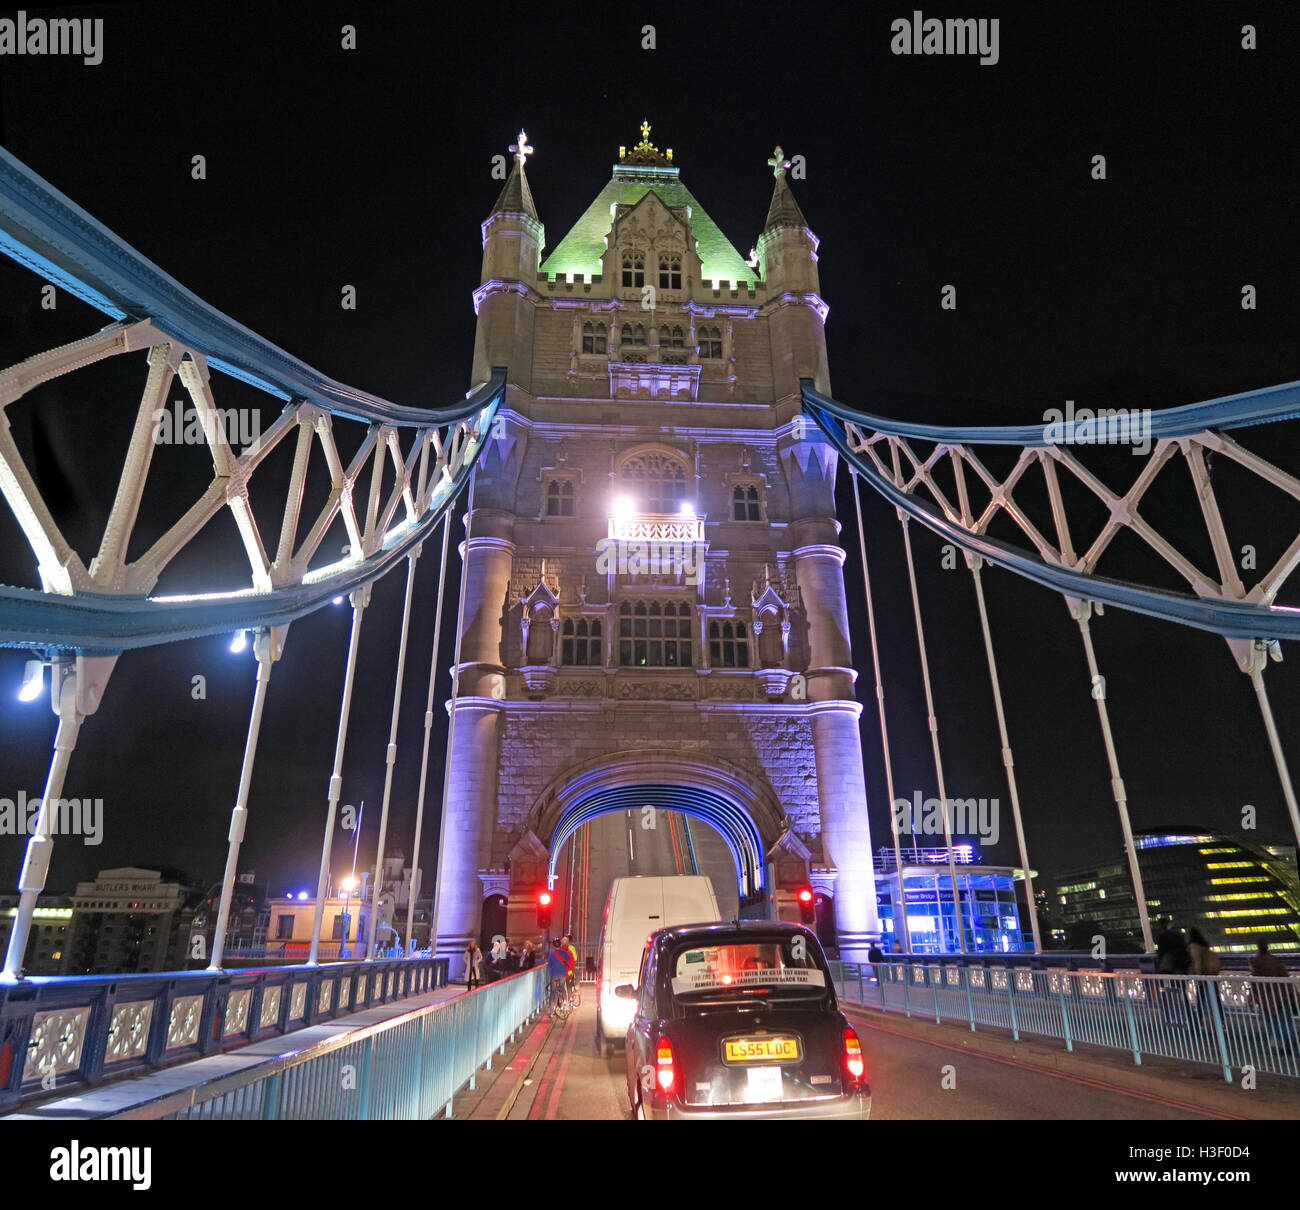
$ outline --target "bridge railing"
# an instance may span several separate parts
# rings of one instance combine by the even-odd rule
[[[418,995],[447,985],[446,959],[403,959],[219,972],[204,971],[80,977],[36,977],[0,986],[0,1110],[26,1101],[231,1050],[271,1036],[285,1034],[366,1008]]]
[[[114,1118],[188,1120],[426,1120],[441,1113],[451,1114],[454,1096],[464,1087],[474,1088],[479,1070],[490,1065],[515,1033],[545,1009],[545,968],[537,967],[383,1022],[338,1034],[260,1064],[113,1114]]]
[[[1070,1052],[1080,1043],[1131,1052],[1135,1065],[1148,1055],[1219,1067],[1228,1083],[1235,1067],[1300,1079],[1300,1044],[1295,1027],[1300,1000],[1300,979],[1259,977],[1234,973],[1206,976],[1149,974],[1141,971],[1044,969],[973,963],[927,963],[895,959],[881,964],[832,963],[832,971],[842,1001],[885,1011],[968,1025],[972,1031],[979,1025],[1009,1030],[1017,1041],[1022,1034],[1061,1040]]]

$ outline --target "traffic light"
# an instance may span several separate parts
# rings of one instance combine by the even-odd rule
[[[809,887],[803,886],[796,893],[796,899],[799,906],[801,923],[805,925],[816,925],[816,908],[814,891]]]
[[[553,900],[553,896],[549,890],[542,890],[537,897],[537,927],[542,930],[550,929]]]

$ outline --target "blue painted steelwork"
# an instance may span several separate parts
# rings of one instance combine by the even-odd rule
[[[538,966],[459,996],[417,1008],[387,1021],[350,1030],[231,1075],[219,1075],[197,1086],[162,1096],[110,1115],[114,1118],[188,1120],[426,1120],[440,1114],[452,1115],[454,1096],[464,1087],[474,1088],[477,1077],[517,1032],[546,1009],[546,968]],[[350,1066],[353,1079],[342,1078]]]
[[[1054,426],[1044,422],[1032,425],[946,427],[902,422],[854,409],[818,392],[811,379],[800,379],[805,408],[821,410],[837,418],[886,435],[921,440],[943,445],[974,445],[985,444],[1036,447],[1073,443],[1076,421]],[[1153,441],[1197,434],[1209,430],[1225,430],[1300,417],[1300,380],[1178,407],[1150,411],[1150,436]],[[1047,435],[1050,428],[1060,428],[1060,440],[1052,441]]]
[[[831,443],[860,476],[892,505],[950,542],[1024,578],[1069,597],[1101,603],[1215,633],[1227,638],[1300,638],[1300,610],[1183,595],[1080,572],[1051,563],[1000,540],[975,533],[947,519],[937,508],[900,489],[851,447],[839,420],[890,435],[923,439],[945,445],[976,444],[1047,445],[1044,425],[965,429],[901,424],[858,412],[817,393],[809,379],[801,382],[804,407]],[[1204,431],[1206,417],[1225,416],[1215,427],[1233,427],[1276,420],[1295,415],[1300,386],[1292,385],[1152,414],[1151,427],[1153,439]],[[1189,429],[1192,415],[1202,418],[1200,423]],[[1161,419],[1175,413],[1183,414],[1168,422]]]
[[[368,1007],[404,999],[447,985],[446,959],[410,958],[387,961],[285,966],[216,973],[205,971],[60,977],[30,977],[15,983],[0,983],[0,1110],[55,1092],[63,1092],[237,1048],[266,1037],[285,1034]]]
[[[478,409],[466,404],[435,410],[398,405],[329,378],[201,300],[9,153],[0,148],[0,250],[114,318],[150,319],[158,330],[207,355],[211,365],[284,400],[307,400],[339,416],[371,422],[424,427],[456,421]]]
[[[832,962],[832,972],[842,1000],[887,1012],[933,1016],[936,1021],[1009,1030],[1016,1039],[1022,1034],[1059,1039],[1071,1052],[1077,1043],[1130,1052],[1138,1065],[1145,1054],[1220,1068],[1226,1083],[1244,1066],[1293,1079],[1300,1078],[1300,1037],[1297,1033],[1297,1014],[1300,1010],[1300,978],[1262,978],[1226,971],[1215,977],[1161,975],[1139,970],[1137,956],[1118,956],[1107,963],[1113,969],[1073,969],[1042,954],[1030,962],[1010,963],[990,958],[952,956],[920,962],[895,954],[875,966]]]
[[[479,440],[472,456],[449,483],[440,483],[419,521],[391,533],[382,550],[361,563],[326,579],[259,592],[183,601],[91,593],[68,596],[0,585],[0,646],[106,655],[167,642],[285,624],[385,575],[428,536],[467,485],[505,391],[506,370],[495,366],[491,378],[464,401],[439,410],[402,406],[330,379],[198,298],[10,154],[0,148],[0,251],[115,319],[148,320],[159,331],[207,357],[208,364],[282,400],[315,405],[335,416],[369,423],[426,429],[476,420]]]

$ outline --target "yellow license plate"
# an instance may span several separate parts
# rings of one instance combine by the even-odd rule
[[[794,1037],[766,1037],[764,1038],[747,1038],[727,1040],[724,1045],[724,1056],[726,1061],[737,1063],[783,1061],[793,1061],[798,1059],[798,1043]]]

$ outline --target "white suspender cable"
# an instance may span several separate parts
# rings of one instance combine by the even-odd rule
[[[912,948],[906,909],[903,866],[898,827],[898,814],[895,808],[894,784],[885,710],[883,681],[879,654],[877,630],[865,544],[865,537],[857,471],[853,469],[851,474],[858,531],[873,664],[875,676],[879,720],[898,885],[898,901],[892,905],[895,939],[900,936],[899,927],[901,919],[903,951],[911,954]]]
[[[416,547],[408,557],[407,575],[390,725],[390,734],[386,752],[386,770],[372,892],[372,902],[366,954],[366,962],[373,961],[379,925],[380,888],[385,855],[386,833],[393,775],[397,749],[397,734],[415,574],[420,548]]]
[[[406,926],[406,941],[408,953],[412,951],[414,939],[414,915],[420,868],[420,849],[433,715],[433,708],[438,661],[442,613],[444,602],[446,572],[449,538],[453,508],[449,508],[444,515],[443,532],[433,641],[424,722],[424,736],[412,857],[412,879],[408,903]],[[430,953],[432,957],[436,938],[430,933]]]

